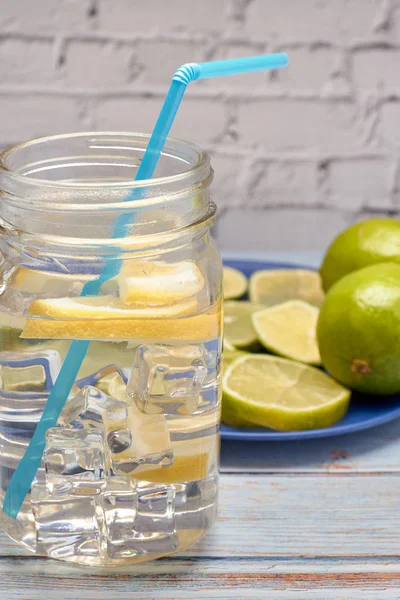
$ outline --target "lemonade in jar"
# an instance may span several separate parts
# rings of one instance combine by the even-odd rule
[[[209,232],[216,210],[208,192],[213,174],[207,154],[191,144],[168,138],[152,180],[133,181],[148,142],[146,134],[84,133],[38,139],[10,149],[0,156],[0,349],[0,507],[35,431],[68,352],[74,352],[74,340],[88,343],[81,365],[55,426],[47,428],[43,457],[16,519],[0,511],[0,524],[11,537],[35,553],[83,564],[108,566],[153,559],[185,548],[200,538],[212,524],[216,514],[219,437],[221,322],[221,259]],[[110,269],[97,294],[82,296],[83,287],[106,271]],[[115,220],[124,218],[123,236],[113,237]],[[127,201],[127,195],[140,188],[139,197]]]

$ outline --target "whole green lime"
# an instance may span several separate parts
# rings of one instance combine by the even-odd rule
[[[331,288],[321,308],[317,326],[317,338],[323,365],[334,378],[351,389],[369,394],[388,395],[400,392],[400,264],[392,263],[384,263],[360,269],[344,277]]]
[[[400,262],[400,220],[389,218],[375,218],[357,223],[342,232],[329,246],[321,266],[320,271],[324,291],[328,291],[333,284],[344,276],[351,272],[370,265],[383,262]]]

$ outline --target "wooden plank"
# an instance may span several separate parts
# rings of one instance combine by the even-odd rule
[[[180,556],[187,557],[229,558],[236,557],[297,557],[368,556],[397,557],[400,534],[399,500],[400,496],[400,476],[395,475],[347,476],[340,475],[318,476],[255,476],[238,474],[222,476],[221,494],[218,521],[204,540]],[[0,541],[0,555],[22,555],[27,553],[3,535]]]
[[[28,554],[3,535],[0,539],[0,598],[6,600],[42,600],[44,596],[57,600],[100,600],[138,598],[172,600],[191,598],[249,598],[322,599],[371,600],[400,598],[400,561],[397,557],[400,534],[400,520],[398,516],[400,477],[396,475],[336,475],[319,476],[257,475],[222,475],[220,510],[218,522],[204,540],[184,553],[151,563],[122,569],[112,572],[77,567]]]
[[[221,449],[221,471],[227,473],[327,473],[344,472],[367,473],[398,472],[400,468],[400,418],[388,424],[357,433],[329,438],[304,441],[286,442],[249,442],[224,440]]]
[[[274,593],[274,598],[329,598],[364,599],[399,598],[400,582],[400,566],[397,561],[379,564],[377,561],[365,563],[328,560],[322,563],[296,559],[292,561],[278,560],[205,559],[200,561],[193,559],[181,559],[172,557],[158,561],[112,573],[102,573],[43,559],[27,560],[11,558],[0,561],[0,573],[4,574],[1,585],[2,598],[9,600],[42,600],[45,595],[53,599],[94,600],[140,598],[169,599],[206,598],[270,598],[269,593]]]

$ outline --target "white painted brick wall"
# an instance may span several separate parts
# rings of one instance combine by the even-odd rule
[[[365,216],[400,212],[400,0],[178,0],[0,0],[0,148],[40,135],[88,129],[151,130],[174,70],[183,62],[210,60],[284,50],[290,54],[290,66],[287,70],[197,82],[189,87],[173,129],[173,134],[203,145],[211,154],[215,170],[214,197],[221,210],[217,232],[222,247],[245,249],[322,249],[341,228]]]

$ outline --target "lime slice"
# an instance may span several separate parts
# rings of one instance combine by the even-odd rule
[[[248,281],[245,275],[238,270],[230,267],[223,267],[223,292],[225,300],[239,298],[244,295],[247,290]]]
[[[232,346],[239,348],[250,348],[257,345],[257,334],[253,326],[252,319],[252,314],[263,309],[263,305],[253,303],[245,301],[224,301],[224,333],[226,341]]]
[[[236,427],[249,427],[254,428],[254,423],[249,422],[235,414],[230,414],[229,408],[224,401],[224,395],[222,398],[222,413],[221,415],[222,421],[229,425]],[[248,355],[248,353],[237,349],[232,350],[228,350],[224,349],[222,356],[222,363],[223,371],[225,371],[230,364],[237,359]]]
[[[228,365],[230,365],[235,359],[239,358],[248,354],[247,352],[242,351],[234,349],[235,350],[224,350],[224,351],[222,355],[222,362],[224,370]]]
[[[341,419],[347,413],[351,392],[320,370],[303,364],[280,358],[266,355],[253,355],[249,354],[234,361],[228,368],[223,377],[223,390],[224,394],[223,407],[225,414],[222,419],[229,424],[225,418],[235,416],[239,419],[244,419],[256,425],[282,431],[291,431],[315,429],[329,427]]]
[[[314,271],[302,269],[279,269],[275,270],[264,270],[256,271],[250,279],[249,288],[249,296],[251,301],[261,303],[268,306],[275,305],[289,300],[293,300],[297,299],[306,301],[316,306],[320,306],[324,299],[320,275]]]
[[[283,303],[252,314],[253,325],[260,341],[266,349],[284,357],[318,366],[322,364],[316,337],[316,332],[319,310],[315,307],[302,301],[295,300]]]

